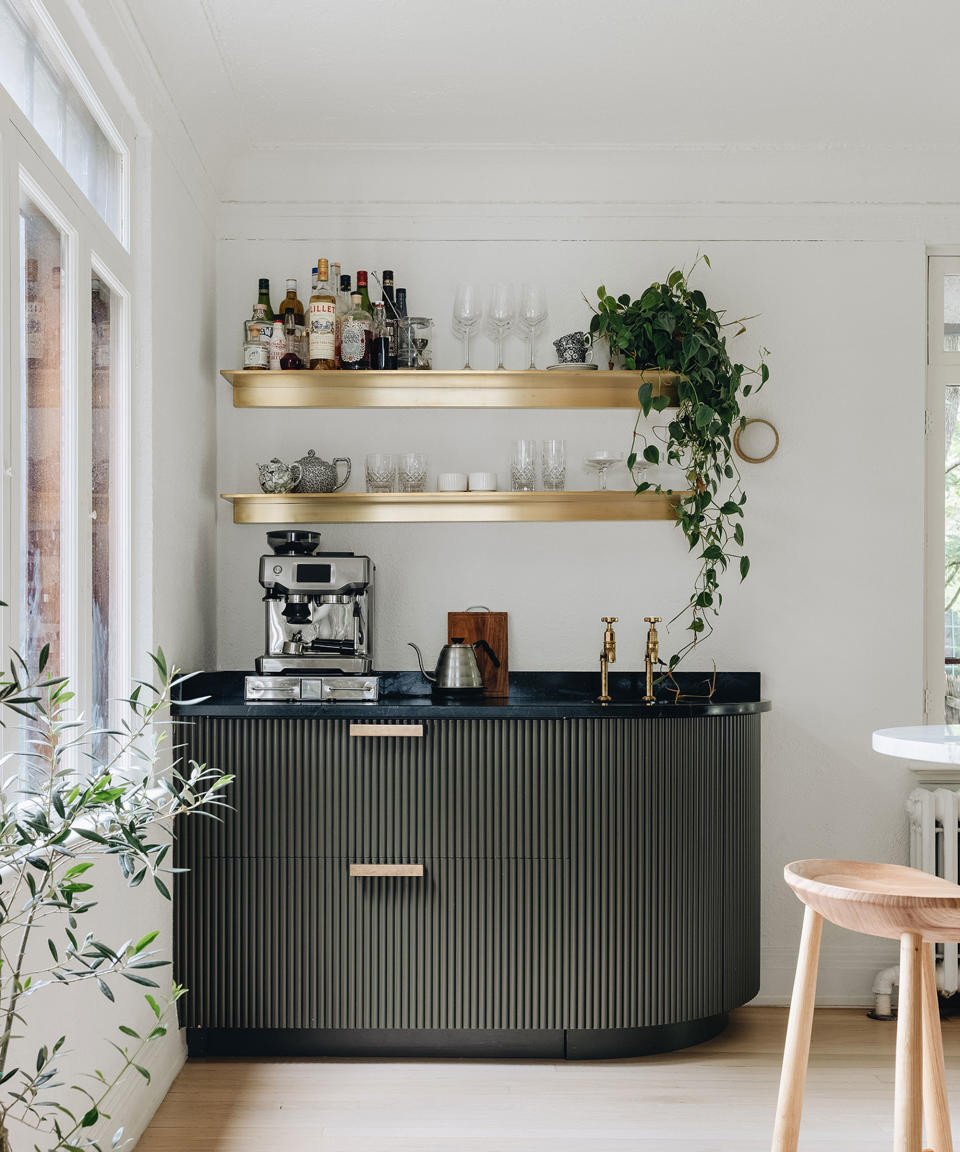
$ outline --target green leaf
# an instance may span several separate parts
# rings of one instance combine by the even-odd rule
[[[155,1016],[159,1020],[162,1016],[162,1010],[155,998],[149,994],[145,994],[144,998],[149,1005]]]
[[[141,938],[132,949],[131,954],[136,954],[141,952],[151,944],[156,939],[159,934],[159,930],[154,930]]]
[[[742,523],[737,522],[734,527],[734,538],[737,545],[742,546],[744,542],[744,531]]]
[[[140,1035],[134,1030],[128,1026],[124,1025],[119,1025],[119,1030],[126,1035],[138,1040],[141,1039]]]
[[[701,431],[711,423],[716,414],[713,408],[704,403],[698,406],[696,413],[695,422],[697,429]]]
[[[146,1068],[141,1065],[137,1064],[133,1064],[133,1066],[145,1079],[149,1083],[151,1079],[151,1074]]]
[[[80,1122],[81,1127],[87,1128],[93,1126],[99,1118],[99,1112],[97,1106],[95,1105],[86,1113],[85,1113]]]
[[[765,363],[761,363],[760,368],[761,382],[761,386],[767,382],[769,378],[769,371],[768,367]]]
[[[741,582],[745,579],[749,571],[750,563],[748,556],[742,556],[740,559],[740,570]]]
[[[112,991],[105,981],[99,977],[97,977],[97,984],[99,989],[106,999],[112,1002],[115,1002],[115,997]]]
[[[154,876],[154,882],[156,887],[165,898],[169,900],[171,899],[171,894],[166,884],[161,880],[159,876]]]
[[[644,449],[643,456],[646,461],[652,464],[656,465],[660,463],[660,455],[658,447],[655,445],[647,445]]]

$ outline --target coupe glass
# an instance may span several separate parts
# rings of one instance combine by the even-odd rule
[[[469,356],[471,335],[481,322],[483,311],[480,291],[476,286],[468,284],[459,284],[456,289],[453,310],[454,332],[463,339],[464,349],[464,369],[470,369]]]
[[[623,457],[607,450],[599,449],[586,458],[586,465],[597,470],[598,474],[598,490],[607,490],[606,474],[609,469],[623,462]]]
[[[503,354],[504,337],[514,324],[516,316],[516,307],[514,291],[510,285],[502,284],[497,284],[491,291],[487,315],[489,325],[494,329],[497,346],[498,358],[497,370],[504,370]]]
[[[518,315],[519,324],[527,334],[530,347],[530,358],[529,369],[535,369],[535,344],[537,334],[546,321],[548,314],[545,289],[540,285],[534,284],[522,284],[520,291],[520,299]]]

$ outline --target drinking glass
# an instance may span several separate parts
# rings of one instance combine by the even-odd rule
[[[566,440],[558,440],[543,440],[541,448],[542,478],[542,486],[545,491],[561,491],[565,489],[566,458]]]
[[[376,453],[366,455],[366,487],[368,492],[376,492],[381,493],[394,491],[396,480],[396,462],[392,454]]]
[[[423,492],[425,489],[427,473],[427,455],[419,452],[408,452],[400,455],[398,471],[398,487],[400,492]]]
[[[453,310],[454,332],[464,340],[464,369],[471,369],[469,361],[470,337],[481,321],[483,312],[480,290],[475,286],[468,284],[459,284],[456,290]]]
[[[545,289],[540,285],[532,284],[522,284],[520,291],[520,300],[518,314],[519,323],[528,336],[530,348],[530,358],[529,369],[535,369],[535,347],[536,335],[546,321],[548,314]]]
[[[490,326],[494,328],[498,354],[498,370],[504,370],[503,354],[504,338],[515,321],[516,307],[514,292],[512,286],[505,284],[497,284],[491,291],[487,315]]]
[[[598,474],[598,490],[607,490],[606,474],[609,469],[623,462],[623,457],[608,450],[600,449],[593,452],[585,461],[588,466],[597,470]]]
[[[511,490],[516,491],[534,491],[536,486],[537,445],[535,440],[521,439],[513,443],[511,462]]]

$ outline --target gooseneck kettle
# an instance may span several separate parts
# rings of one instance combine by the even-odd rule
[[[441,649],[435,672],[431,673],[425,669],[421,650],[414,642],[408,644],[416,651],[421,672],[431,683],[435,691],[457,693],[476,693],[482,690],[483,684],[474,648],[483,647],[495,667],[499,667],[499,661],[486,641],[480,640],[473,644],[465,644],[463,638],[455,638]]]

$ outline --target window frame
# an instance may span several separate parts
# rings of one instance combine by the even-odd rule
[[[20,647],[20,557],[23,549],[22,496],[21,323],[22,296],[20,234],[21,187],[64,234],[68,260],[63,279],[66,347],[61,425],[61,583],[62,670],[69,675],[86,719],[92,702],[92,351],[90,313],[91,277],[96,274],[111,291],[111,410],[114,439],[111,466],[111,627],[116,642],[111,647],[110,671],[111,723],[120,718],[116,698],[128,694],[134,661],[134,646],[145,638],[132,620],[134,479],[132,465],[135,286],[142,283],[130,248],[103,219],[7,92],[0,86],[0,348],[0,450],[3,456],[0,507],[0,577],[10,609],[0,610],[0,641],[6,650]],[[135,141],[127,140],[124,173],[129,190]],[[126,239],[130,237],[131,213],[128,193],[122,214]]]

